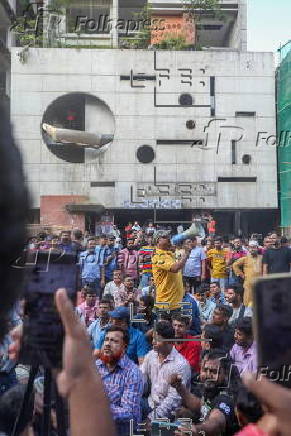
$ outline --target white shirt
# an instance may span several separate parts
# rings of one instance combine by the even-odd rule
[[[108,282],[105,286],[103,295],[109,295],[114,296],[114,293],[117,291],[124,291],[124,284],[122,283],[118,286],[116,285],[114,281],[110,281],[112,282]]]
[[[171,412],[175,411],[181,404],[181,398],[178,394],[175,388],[171,387],[168,381],[170,376],[176,373],[182,376],[182,382],[186,387],[190,388],[191,374],[191,369],[187,360],[173,347],[170,354],[167,357],[162,363],[159,360],[157,351],[152,350],[147,354],[140,368],[144,375],[146,383],[150,382],[151,388],[151,392],[148,399],[149,405],[154,410],[149,414],[149,418],[152,420],[156,418],[172,418]]]

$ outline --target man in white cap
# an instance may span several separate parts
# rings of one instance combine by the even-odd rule
[[[243,285],[244,289],[244,293],[243,302],[246,307],[252,307],[253,303],[252,289],[252,285],[256,277],[260,276],[262,273],[262,255],[259,254],[259,247],[257,241],[249,241],[248,249],[249,253],[246,257],[243,257],[234,262],[232,266],[233,270],[236,275],[241,277],[244,281]]]

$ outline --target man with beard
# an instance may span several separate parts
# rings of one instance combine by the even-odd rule
[[[205,436],[229,436],[235,433],[237,426],[235,415],[235,407],[237,391],[239,384],[239,376],[236,367],[232,364],[232,360],[225,354],[223,350],[213,349],[208,352],[204,357],[202,361],[200,373],[200,383],[195,383],[190,392],[181,382],[181,377],[175,373],[170,379],[171,386],[175,388],[182,399],[184,407],[176,412],[176,418],[187,416],[185,415],[196,417],[196,421],[192,426],[191,430],[193,436],[197,436],[202,434]],[[181,428],[174,434],[177,436],[184,436],[186,429]],[[197,420],[197,414],[201,416]]]
[[[135,246],[134,243],[134,239],[130,238],[127,242],[127,247],[121,250],[120,251],[118,257],[118,264],[123,276],[129,276],[136,282],[137,282],[139,274],[138,269],[138,251]]]
[[[229,306],[220,304],[216,306],[216,307],[213,313],[212,319],[212,323],[209,325],[215,325],[219,327],[222,333],[223,341],[223,348],[227,353],[231,349],[234,343],[234,329],[229,324],[229,320],[232,315],[233,309]]]
[[[240,320],[245,317],[251,317],[253,313],[252,312],[252,308],[250,307],[246,307],[243,303],[243,297],[244,291],[241,285],[232,285],[234,286],[230,286],[227,290],[227,301],[230,306],[231,306],[233,311],[231,316],[229,320],[229,325],[233,327],[234,327],[236,323]]]
[[[128,307],[130,303],[132,303],[134,308],[134,313],[136,313],[138,305],[138,300],[142,293],[141,290],[138,289],[134,287],[134,281],[130,276],[126,276],[124,280],[123,288],[118,289],[113,292],[113,296],[115,305],[115,307],[124,306]]]
[[[68,398],[70,413],[70,434],[77,436],[96,436],[101,435],[114,436],[114,429],[112,419],[100,376],[97,372],[91,354],[85,331],[75,316],[71,301],[64,290],[58,290],[56,294],[56,306],[61,317],[65,332],[63,358],[63,367],[57,378],[58,390],[61,395]],[[11,133],[9,119],[0,102],[0,151],[1,155],[0,164],[0,218],[2,231],[1,236],[0,257],[1,296],[0,315],[0,342],[7,331],[10,313],[20,292],[22,270],[10,267],[21,254],[24,244],[26,215],[28,211],[28,197],[19,153],[14,144]],[[21,329],[18,327],[13,334],[14,343],[10,347],[10,359],[18,360],[21,341]]]
[[[141,401],[143,390],[143,381],[142,374],[138,367],[130,360],[126,354],[126,349],[129,343],[129,336],[128,331],[116,326],[111,326],[107,331],[100,355],[100,359],[96,360],[96,365],[103,381],[104,387],[110,402],[111,411],[116,425],[117,436],[126,436],[130,435],[130,421],[133,420],[133,429],[137,430],[137,424],[141,422]]]
[[[127,356],[137,364],[142,364],[145,356],[149,350],[149,345],[144,334],[140,331],[130,325],[130,313],[129,308],[122,306],[116,308],[112,311],[108,313],[110,318],[110,325],[122,328],[128,332],[129,336],[129,342],[126,351]],[[107,328],[106,331],[101,332],[99,337],[95,344],[95,350],[94,354],[98,359],[102,348],[106,334]]]
[[[249,241],[249,253],[246,257],[236,260],[232,266],[234,273],[238,276],[240,276],[243,281],[244,293],[243,299],[244,305],[252,307],[253,303],[253,293],[252,289],[254,280],[262,274],[262,256],[259,252],[259,247],[257,241]]]

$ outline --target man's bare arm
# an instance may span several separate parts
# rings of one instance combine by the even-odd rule
[[[264,276],[268,274],[268,265],[265,263],[264,262],[262,266],[262,270],[263,276]]]
[[[194,412],[195,412],[201,408],[201,400],[187,389],[185,385],[182,384],[182,379],[181,375],[177,374],[172,374],[169,379],[169,382],[172,387],[176,389],[178,394],[182,397],[183,405]]]
[[[185,248],[185,253],[180,260],[173,264],[170,270],[170,272],[174,273],[178,273],[184,266],[189,257],[190,254],[190,250],[186,249]]]
[[[205,259],[201,261],[201,279],[203,279],[204,281],[206,274],[206,259]]]
[[[197,434],[205,434],[205,436],[220,436],[224,432],[226,424],[225,416],[224,415],[221,411],[217,409],[213,409],[210,414],[209,416],[204,423],[195,426]]]

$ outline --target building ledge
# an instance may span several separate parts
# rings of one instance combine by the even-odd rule
[[[104,206],[100,204],[88,203],[71,203],[66,205],[66,209],[69,213],[73,214],[80,213],[95,213],[99,215],[100,215],[105,212],[105,208]]]

